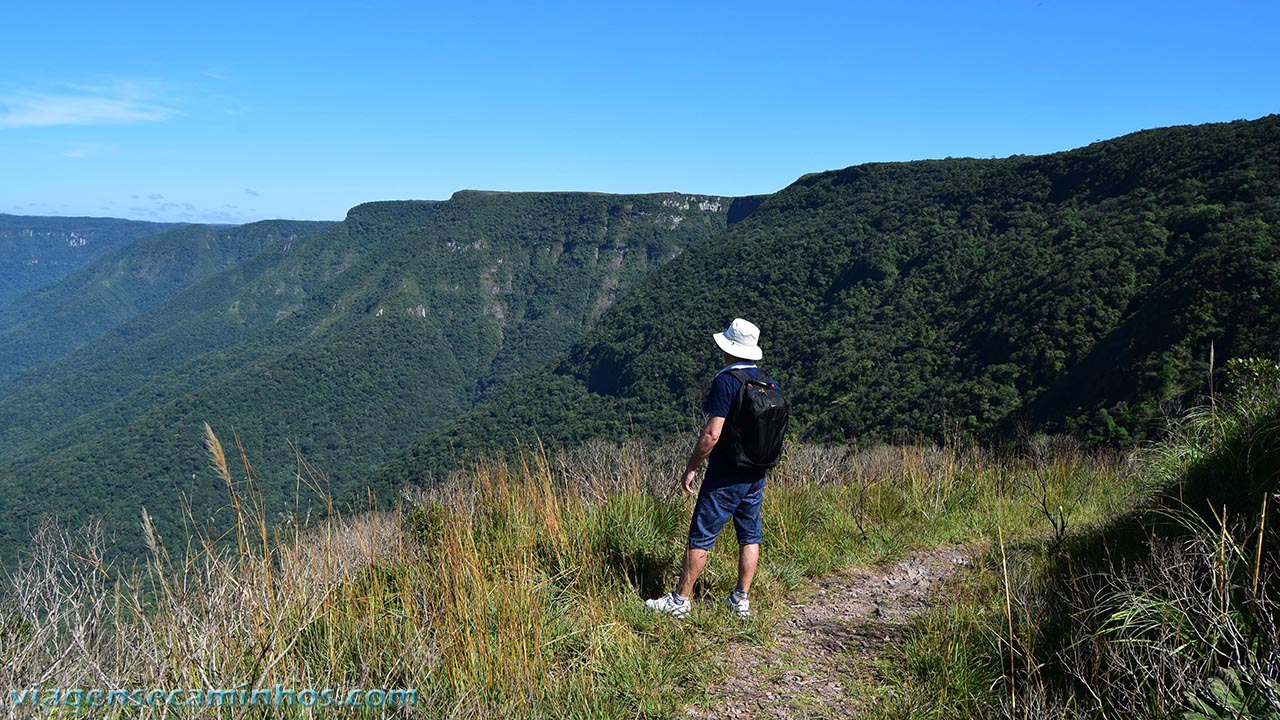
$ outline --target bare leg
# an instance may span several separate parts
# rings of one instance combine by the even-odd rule
[[[686,552],[679,584],[676,593],[683,597],[691,597],[694,585],[704,568],[707,560],[708,551],[699,549],[689,548]]]
[[[748,593],[758,564],[759,554],[759,544],[740,544],[738,564],[738,581],[737,588],[744,593]]]

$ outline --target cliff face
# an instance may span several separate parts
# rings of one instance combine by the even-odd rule
[[[27,294],[0,309],[0,397],[21,383],[20,375],[53,362],[99,336],[155,307],[206,277],[248,260],[277,240],[285,243],[322,231],[333,223],[286,221],[266,221],[235,227],[190,225],[144,237],[117,248],[106,250],[75,272],[53,284]],[[86,247],[87,238],[73,232],[67,241],[77,247]]]
[[[503,388],[513,376],[544,364],[562,352],[638,280],[684,251],[725,231],[731,199],[673,194],[623,196],[580,193],[496,193],[465,191],[444,202],[379,202],[354,207],[344,221],[313,234],[280,235],[244,259],[210,275],[57,359],[18,376],[0,402],[0,488],[11,495],[14,521],[4,527],[9,548],[20,542],[29,523],[52,511],[74,519],[97,513],[131,529],[145,499],[183,494],[201,509],[221,502],[219,488],[207,482],[201,440],[205,421],[225,436],[233,430],[253,455],[270,497],[283,503],[294,496],[295,449],[327,472],[335,494],[366,484],[372,471],[424,432]],[[178,533],[177,503],[151,513],[162,528]]]
[[[141,237],[178,227],[173,223],[155,223],[102,218],[77,218],[0,215],[0,309],[30,290],[53,283],[75,271],[103,252],[129,243]]]
[[[1207,387],[1211,344],[1219,367],[1230,357],[1280,354],[1280,115],[1255,121],[1147,131],[1055,155],[988,160],[965,159],[864,165],[805,177],[773,196],[720,238],[691,249],[641,282],[559,361],[533,378],[556,402],[507,394],[423,438],[385,475],[387,484],[434,481],[453,467],[459,448],[482,456],[511,446],[515,428],[537,428],[543,443],[571,445],[599,435],[660,434],[691,429],[706,380],[720,361],[707,336],[740,316],[760,325],[766,366],[789,392],[798,432],[813,439],[874,441],[898,438],[993,437],[1020,430],[1073,432],[1095,442],[1126,445],[1143,437],[1167,409]]]

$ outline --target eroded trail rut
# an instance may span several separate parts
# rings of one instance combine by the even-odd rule
[[[796,593],[790,614],[781,622],[773,641],[763,648],[729,648],[734,667],[729,678],[710,689],[714,700],[704,706],[687,708],[685,718],[770,718],[779,719],[856,717],[869,700],[851,696],[844,683],[871,671],[869,665],[885,647],[903,637],[913,616],[930,606],[933,588],[973,561],[978,551],[972,547],[947,547],[913,554],[891,565],[847,569],[815,581]]]

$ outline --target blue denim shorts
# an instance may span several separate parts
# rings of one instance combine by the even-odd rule
[[[704,484],[698,495],[690,526],[688,547],[692,549],[710,550],[725,524],[732,516],[739,545],[760,544],[762,537],[760,514],[765,480],[762,476],[758,481],[747,483],[738,483],[709,488]]]

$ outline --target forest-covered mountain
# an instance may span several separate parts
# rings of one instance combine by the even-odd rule
[[[1033,430],[1072,432],[1099,442],[1126,444],[1145,436],[1163,411],[1208,385],[1211,351],[1219,368],[1231,356],[1280,356],[1280,115],[1255,121],[1151,130],[1048,156],[871,164],[807,176],[770,198],[749,218],[646,278],[563,357],[460,419],[431,431],[381,476],[382,487],[437,480],[467,454],[485,455],[538,437],[548,445],[568,445],[590,437],[691,431],[698,423],[698,403],[720,357],[709,336],[740,315],[762,327],[765,366],[782,382],[794,404],[796,430],[806,438],[872,440]]]
[[[569,347],[630,285],[690,247],[716,236],[759,201],[670,194],[627,196],[575,193],[491,193],[468,191],[444,202],[383,202],[358,206],[342,222],[313,236],[276,239],[244,261],[209,276],[47,365],[25,372],[16,388],[0,399],[0,490],[8,509],[0,531],[0,556],[11,556],[37,519],[54,512],[70,523],[104,515],[120,532],[119,545],[126,553],[141,550],[136,520],[144,503],[167,537],[181,537],[178,494],[188,496],[199,518],[225,501],[225,490],[209,472],[202,448],[203,422],[227,438],[237,434],[257,466],[272,507],[294,506],[294,448],[328,472],[335,494],[360,484],[432,426],[456,417],[505,385],[513,373],[545,364]]]
[[[292,241],[328,229],[333,223],[272,220],[231,227],[189,225],[142,238],[100,254],[84,266],[55,284],[29,292],[0,309],[0,398],[21,383],[21,373],[48,364],[103,333],[145,312],[205,277],[249,259],[275,241]]]
[[[0,214],[0,308],[30,290],[50,284],[68,275],[103,252],[129,243],[141,237],[177,227],[176,223],[157,223],[106,218],[26,216]]]

